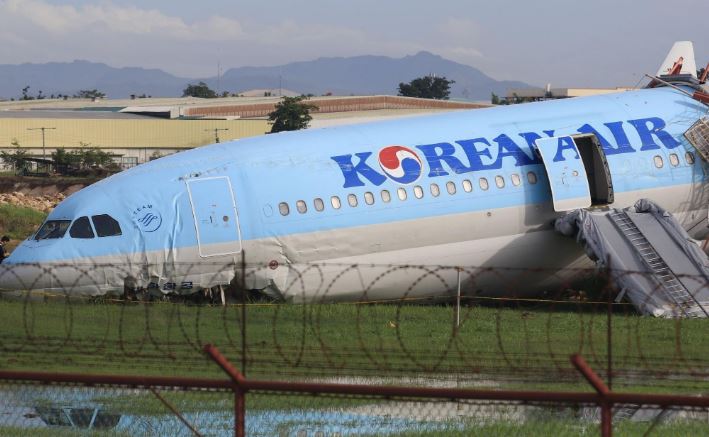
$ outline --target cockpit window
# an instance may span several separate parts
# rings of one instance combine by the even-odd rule
[[[98,237],[118,236],[122,234],[119,224],[115,219],[110,216],[106,214],[96,215],[92,216],[93,223],[97,233]]]
[[[65,234],[71,223],[71,220],[49,220],[43,224],[35,236],[35,240],[55,239],[62,238]]]
[[[85,239],[89,239],[94,238],[94,233],[91,227],[88,217],[84,216],[85,217],[81,217],[74,221],[69,231],[70,236],[73,238]]]

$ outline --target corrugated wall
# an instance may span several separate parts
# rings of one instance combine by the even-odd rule
[[[312,111],[322,113],[378,110],[388,109],[474,109],[487,107],[491,105],[473,103],[391,96],[369,96],[367,97],[319,98],[308,99],[308,103],[316,105],[319,109]],[[274,110],[275,103],[258,103],[256,104],[248,104],[209,106],[190,108],[184,108],[185,115],[192,116],[237,116],[245,118],[252,117],[264,117]]]
[[[271,130],[266,120],[143,120],[139,119],[131,120],[60,119],[0,118],[0,148],[10,147],[11,142],[16,139],[22,147],[33,148],[42,148],[42,131],[27,129],[42,127],[55,127],[56,130],[46,130],[46,149],[52,150],[58,147],[75,148],[84,143],[92,147],[129,149],[134,148],[164,148],[175,149],[192,148],[216,142],[214,129],[229,129],[218,131],[219,139],[223,141],[261,135]]]

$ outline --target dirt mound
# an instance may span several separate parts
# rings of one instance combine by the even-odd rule
[[[41,194],[36,195],[26,194],[20,191],[17,191],[9,193],[0,193],[0,204],[6,203],[11,205],[25,207],[48,213],[60,202],[66,198],[65,193]]]
[[[51,211],[56,205],[70,195],[95,182],[97,179],[85,178],[63,178],[57,177],[47,178],[8,176],[0,176],[0,204],[7,204],[29,208],[47,213]]]
[[[28,195],[36,197],[51,195],[55,195],[61,193],[67,196],[99,180],[95,178],[69,178],[57,177],[45,178],[29,177],[7,176],[0,176],[0,193],[11,194],[19,192]]]

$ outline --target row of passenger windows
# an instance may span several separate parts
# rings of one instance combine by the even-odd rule
[[[295,209],[301,214],[305,214],[309,208],[305,200],[297,200]],[[313,200],[314,209],[319,212],[325,210],[325,202],[320,197]],[[445,185],[445,189],[451,196],[457,193],[457,187],[454,181],[448,181]],[[376,196],[371,192],[364,192],[364,202],[368,205],[374,205]],[[286,202],[280,202],[279,211],[281,215],[286,216],[290,214],[290,205]],[[396,192],[398,199],[402,201],[407,200],[408,194],[405,187],[399,187]],[[424,188],[418,185],[413,187],[413,194],[415,198],[420,199],[424,197]],[[331,196],[330,202],[333,209],[338,210],[342,205],[341,199],[337,196]],[[431,183],[430,188],[430,194],[434,197],[438,197],[442,191],[438,184]],[[347,203],[352,207],[358,207],[359,201],[355,194],[348,194]],[[673,153],[668,156],[670,163],[674,168],[680,165],[678,154]],[[498,174],[494,179],[495,185],[499,188],[504,188],[506,184],[505,178]],[[466,178],[461,184],[464,191],[470,193],[473,189],[473,183]],[[392,197],[391,193],[387,190],[382,190],[380,194],[382,202],[389,203]],[[519,174],[514,173],[509,177],[513,186],[519,186],[522,182]],[[528,171],[527,176],[528,184],[536,184],[538,179],[534,171]],[[491,187],[487,178],[480,178],[478,182],[481,189],[485,191]],[[662,168],[665,160],[658,154],[654,158],[654,163],[657,168]],[[696,161],[692,152],[686,152],[685,157],[687,164],[692,165]]]
[[[458,189],[456,183],[452,181],[447,181],[444,188],[449,195],[457,194]],[[297,211],[301,214],[305,214],[309,208],[305,200],[297,200],[295,206]],[[404,201],[410,196],[407,189],[403,187],[399,187],[396,191],[396,196],[399,200]],[[412,188],[414,198],[420,199],[425,196],[425,192],[424,187],[417,185]],[[360,202],[356,194],[348,194],[346,200],[348,205],[352,207],[357,207]],[[323,199],[316,197],[313,201],[313,206],[316,211],[320,212],[325,209],[325,203]],[[375,202],[375,194],[371,192],[365,192],[363,196],[364,203],[372,206]],[[337,210],[342,207],[342,202],[339,196],[331,196],[330,203],[333,209]],[[430,195],[434,197],[440,196],[441,192],[441,187],[435,183],[429,185]],[[290,205],[286,202],[279,203],[279,211],[281,215],[286,216],[290,214]],[[392,194],[389,190],[381,190],[380,195],[381,201],[385,203],[391,202]],[[467,179],[461,182],[462,190],[466,192],[473,192],[473,182]],[[506,184],[506,180],[503,176],[499,175],[494,177],[494,184],[499,188],[504,188]],[[479,186],[484,192],[490,188],[490,183],[487,178],[480,178],[478,181]],[[512,186],[519,186],[522,182],[521,176],[515,173],[510,176]],[[529,171],[527,175],[528,184],[536,184],[538,180],[536,173]]]
[[[69,237],[80,239],[90,239],[95,237],[94,228],[98,237],[103,237],[118,236],[122,235],[121,229],[119,223],[113,218],[106,214],[91,216],[93,228],[87,216],[80,217],[73,222],[70,220],[51,220],[44,223],[35,236],[35,240],[55,239],[62,238],[69,229]]]
[[[674,167],[679,166],[680,162],[678,155],[672,152],[669,157],[670,164]],[[664,160],[660,155],[656,155],[653,159],[654,163],[657,168],[662,168],[664,165]],[[695,158],[692,152],[686,152],[685,157],[685,161],[690,165],[694,164]]]

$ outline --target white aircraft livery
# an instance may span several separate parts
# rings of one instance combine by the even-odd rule
[[[23,241],[0,267],[0,288],[8,290],[51,290],[83,295],[123,294],[125,287],[152,289],[161,293],[186,294],[232,281],[242,265],[246,268],[245,285],[292,301],[361,299],[382,299],[449,292],[455,269],[443,270],[417,280],[407,270],[388,267],[433,265],[547,269],[546,274],[526,276],[522,287],[532,292],[558,276],[548,272],[590,265],[581,246],[554,230],[554,220],[574,209],[626,208],[647,197],[671,212],[694,239],[707,236],[708,166],[697,147],[684,134],[707,116],[707,91],[695,70],[692,43],[677,43],[648,87],[619,93],[497,107],[363,124],[267,135],[185,151],[123,171],[75,193],[58,205],[34,235]],[[501,293],[493,278],[476,285],[482,292]]]

